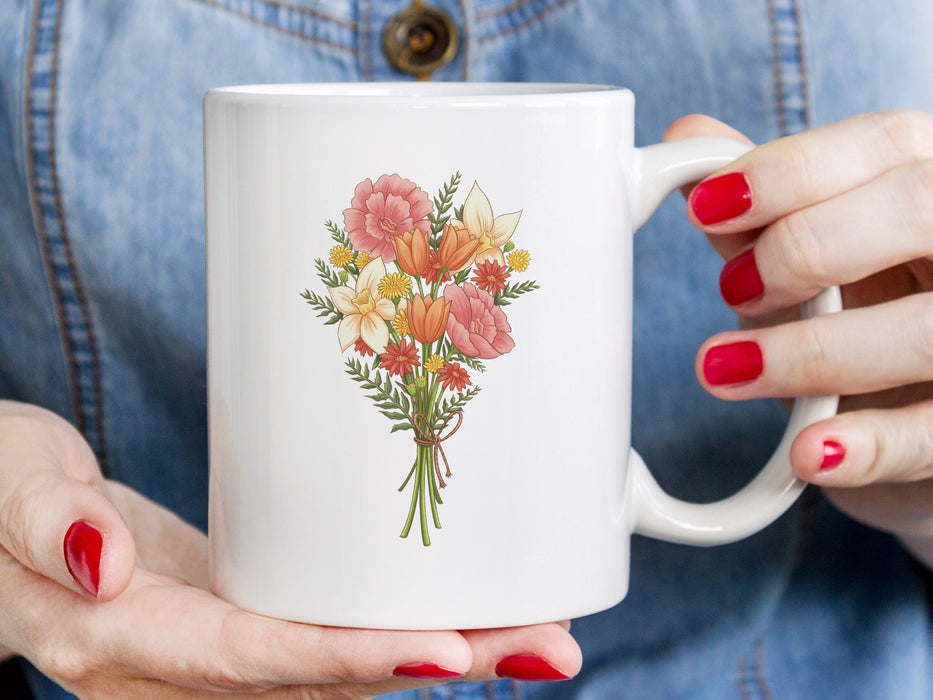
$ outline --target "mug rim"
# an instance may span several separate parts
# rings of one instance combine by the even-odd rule
[[[479,101],[525,101],[530,98],[538,100],[559,99],[602,98],[615,94],[632,94],[628,89],[611,85],[578,83],[532,82],[413,82],[368,82],[278,83],[233,85],[212,88],[205,95],[205,100],[241,102],[292,101],[320,101],[413,102],[475,104]]]

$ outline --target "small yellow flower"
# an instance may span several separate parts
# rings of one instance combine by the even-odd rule
[[[522,249],[511,252],[507,257],[508,265],[515,270],[522,272],[526,271],[530,263],[530,253],[526,250]]]
[[[410,293],[412,288],[412,280],[402,273],[395,272],[386,275],[378,282],[378,290],[383,298],[393,300],[397,299]]]
[[[343,268],[353,262],[353,254],[352,250],[344,246],[336,246],[331,249],[329,259],[332,266]]]
[[[406,337],[409,333],[409,327],[407,313],[407,309],[399,309],[391,323],[392,326],[395,331],[400,337]]]
[[[355,260],[357,267],[361,269],[367,265],[368,263],[372,261],[372,256],[365,251],[361,251],[356,254],[356,258]]]
[[[439,354],[434,354],[426,360],[423,365],[425,369],[430,372],[435,373],[444,366],[444,360]]]

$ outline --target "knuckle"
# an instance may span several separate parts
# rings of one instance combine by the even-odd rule
[[[919,448],[920,454],[916,462],[915,466],[920,477],[929,479],[933,474],[933,403],[928,402],[923,408],[921,415],[919,430]]]
[[[923,158],[901,168],[898,190],[901,196],[898,208],[898,217],[908,231],[914,232],[913,238],[918,242],[918,248],[914,252],[919,255],[930,254],[928,237],[933,227],[933,158]]]
[[[56,637],[50,637],[35,643],[33,662],[46,675],[65,685],[74,686],[84,684],[95,672],[91,657],[84,651],[73,645],[63,643]]]
[[[832,383],[836,364],[831,346],[820,330],[820,325],[804,321],[800,325],[800,334],[797,339],[799,347],[806,348],[807,352],[801,362],[799,369],[799,377],[801,382],[802,394],[816,394]]]
[[[917,110],[889,110],[875,113],[874,116],[877,120],[877,126],[886,144],[899,162],[904,160],[916,158],[918,154],[933,155],[931,151],[931,134],[933,134],[933,115]]]
[[[918,355],[923,363],[928,366],[933,366],[933,294],[924,294],[922,299],[918,299],[920,308],[913,316],[914,326],[914,332],[908,336],[909,340],[913,347],[914,352]],[[933,379],[933,377],[927,377],[924,379]]]
[[[22,563],[34,570],[40,571],[44,553],[37,551],[34,541],[33,533],[42,532],[48,515],[49,493],[54,487],[51,476],[46,473],[39,473],[20,480],[7,495],[6,499],[0,505],[0,527],[3,533],[4,546]]]
[[[779,244],[776,251],[779,263],[795,278],[810,281],[821,286],[829,284],[824,266],[824,247],[816,231],[810,210],[806,208],[792,212],[776,223],[775,239]]]
[[[231,692],[244,692],[256,689],[263,685],[260,679],[252,678],[248,670],[249,666],[248,657],[243,653],[242,646],[232,640],[242,640],[242,634],[240,620],[242,613],[238,611],[231,611],[222,619],[216,639],[218,640],[214,650],[216,653],[210,656],[210,661],[202,667],[201,674],[204,684],[213,689]]]
[[[789,162],[787,167],[789,173],[793,173],[793,181],[796,181],[801,192],[807,193],[820,191],[824,189],[827,176],[826,169],[826,160],[815,146],[807,140],[803,148],[788,149]]]

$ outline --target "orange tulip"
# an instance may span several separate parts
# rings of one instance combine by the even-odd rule
[[[468,266],[474,259],[480,240],[472,235],[466,228],[446,223],[444,228],[438,252],[441,265],[449,271],[457,271]]]
[[[392,238],[391,242],[395,250],[397,263],[406,274],[416,277],[422,275],[428,263],[428,256],[429,248],[427,236],[424,232],[417,228],[401,234]]]
[[[410,333],[417,342],[424,344],[431,343],[441,338],[445,334],[451,303],[442,298],[434,300],[431,296],[423,297],[415,293],[408,304],[408,320]]]

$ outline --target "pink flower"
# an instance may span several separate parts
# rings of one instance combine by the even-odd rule
[[[493,296],[469,283],[465,283],[461,286],[449,285],[444,289],[444,298],[451,303],[447,327],[447,333],[455,347],[466,356],[491,359],[509,352],[516,346],[509,334],[511,328],[502,309],[495,305]]]
[[[355,249],[368,253],[374,257],[382,257],[386,263],[396,260],[396,254],[391,238],[417,228],[428,236],[432,233],[430,222],[425,218],[433,209],[429,196],[412,182],[402,178],[398,174],[388,175],[383,174],[374,184],[369,178],[357,184],[350,207],[343,212],[346,232]]]

